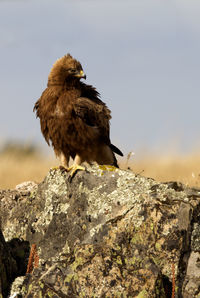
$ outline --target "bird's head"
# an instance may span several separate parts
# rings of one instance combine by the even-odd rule
[[[81,65],[80,62],[75,59],[69,54],[68,54],[57,60],[53,66],[49,75],[49,81],[54,81],[62,83],[63,82],[70,81],[79,80],[82,78],[86,79],[86,77],[85,73],[84,73]]]

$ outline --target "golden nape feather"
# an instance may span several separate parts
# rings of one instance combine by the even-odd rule
[[[122,156],[122,152],[110,142],[110,126],[109,122],[111,118],[111,113],[104,102],[100,98],[99,94],[94,87],[84,83],[80,80],[87,78],[80,63],[69,54],[67,54],[55,62],[48,77],[48,83],[46,88],[37,102],[35,103],[34,110],[40,119],[41,130],[44,137],[48,144],[52,144],[55,154],[60,158],[62,166],[68,167],[70,156],[74,161],[74,165],[79,165],[85,161],[89,163],[96,162],[99,164],[111,165],[118,167],[117,161],[114,152]]]

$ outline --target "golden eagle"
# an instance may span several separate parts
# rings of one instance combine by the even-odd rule
[[[118,167],[114,152],[122,156],[122,152],[111,143],[109,135],[111,114],[105,103],[100,100],[100,96],[94,87],[83,83],[80,79],[87,79],[83,71],[81,64],[69,54],[67,54],[56,61],[52,68],[48,77],[48,83],[46,88],[39,99],[35,104],[34,109],[38,118],[40,118],[41,130],[46,142],[50,145],[51,141],[55,154],[60,158],[62,166],[68,169],[69,158],[74,159],[74,167],[78,166],[85,161],[89,163],[93,162],[97,162],[98,164],[111,165]]]

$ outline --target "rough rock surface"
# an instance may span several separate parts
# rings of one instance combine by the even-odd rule
[[[177,182],[162,184],[151,179],[139,176],[130,171],[124,171],[111,167],[93,165],[85,170],[78,172],[71,182],[68,173],[57,170],[51,170],[41,184],[30,183],[19,186],[17,190],[0,192],[1,220],[1,229],[8,244],[16,239],[22,243],[36,244],[39,257],[39,266],[24,278],[17,278],[13,284],[10,295],[14,297],[140,297],[171,297],[173,285],[175,286],[176,297],[199,297],[200,293],[200,226],[199,222],[200,194],[199,189],[190,189]],[[23,264],[27,264],[27,256],[24,252]],[[171,281],[174,269],[175,283]],[[20,276],[25,274],[22,269]]]

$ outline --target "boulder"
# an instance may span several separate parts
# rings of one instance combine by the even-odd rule
[[[30,182],[18,186],[16,190],[10,191],[4,191],[0,192],[1,228],[7,244],[16,239],[21,243],[28,243],[30,248],[32,244],[36,245],[39,262],[32,271],[25,275],[24,267],[28,262],[26,252],[23,256],[21,273],[11,286],[10,297],[141,297],[187,297],[197,297],[200,293],[200,268],[199,264],[200,240],[199,210],[200,206],[200,190],[188,188],[178,182],[163,183],[135,174],[131,171],[124,171],[111,166],[101,166],[95,165],[91,167],[87,166],[85,171],[78,171],[72,180],[68,173],[60,169],[50,170],[43,182],[38,185]],[[13,251],[14,259],[17,257]]]

